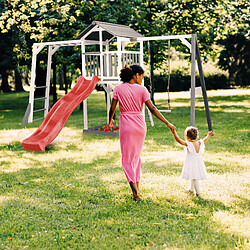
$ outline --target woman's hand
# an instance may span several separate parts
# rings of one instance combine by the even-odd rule
[[[109,124],[109,127],[112,128],[114,123],[114,122],[113,118]]]

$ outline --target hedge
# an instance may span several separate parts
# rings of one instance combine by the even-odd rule
[[[184,75],[181,71],[177,71],[171,74],[170,85],[170,92],[183,91],[188,91],[190,88],[191,77],[188,75]],[[221,74],[215,74],[213,75],[209,75],[205,76],[205,80],[206,88],[207,90],[216,89],[225,89],[230,88],[230,86],[229,81],[225,75]],[[166,92],[167,90],[168,79],[168,75],[162,75],[164,74],[160,75],[155,75],[153,79],[154,87],[154,91],[157,92]],[[147,88],[149,91],[150,87],[149,78],[145,76],[144,79],[144,84]],[[200,81],[199,76],[196,76],[196,86],[200,86]],[[99,85],[95,87],[98,91],[102,91],[105,89]]]
[[[171,74],[170,83],[170,92],[183,91],[188,91],[190,88],[191,81],[191,77],[187,75],[183,75],[179,73],[173,73],[175,74]],[[206,88],[207,90],[216,89],[225,89],[230,88],[230,85],[228,80],[226,76],[222,74],[216,74],[214,75],[209,75],[205,76],[205,80]],[[166,92],[167,90],[168,79],[168,75],[155,75],[153,79],[154,87],[154,91],[157,92]],[[145,76],[144,81],[145,85],[148,89],[149,90],[150,83],[149,82],[149,78]],[[196,86],[200,86],[200,81],[199,76],[196,76]]]

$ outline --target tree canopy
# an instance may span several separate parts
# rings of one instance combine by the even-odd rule
[[[68,40],[73,39],[94,20],[123,24],[131,27],[146,36],[152,36],[159,35],[197,33],[202,52],[202,56],[206,57],[213,52],[213,46],[216,41],[226,39],[228,36],[240,33],[248,39],[249,19],[249,2],[246,0],[221,0],[217,1],[209,0],[178,0],[174,1],[160,0],[131,0],[129,3],[124,0],[91,0],[87,1],[73,0],[0,0],[0,35],[1,41],[0,45],[1,57],[0,63],[2,76],[8,74],[8,70],[21,70],[24,66],[29,68],[31,61],[32,44],[36,42]],[[154,58],[157,68],[165,58],[166,44],[162,43],[157,44],[157,51],[153,50]]]

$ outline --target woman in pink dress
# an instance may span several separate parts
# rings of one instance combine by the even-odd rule
[[[113,91],[113,96],[109,116],[109,125],[112,126],[112,121],[117,103],[119,100],[120,118],[120,144],[122,156],[122,166],[133,193],[134,200],[140,200],[139,191],[139,183],[141,172],[141,159],[140,157],[147,129],[144,117],[142,111],[144,102],[151,112],[153,114],[162,121],[173,131],[174,126],[165,119],[164,117],[151,102],[149,93],[147,89],[141,85],[143,77],[144,71],[139,65],[133,65],[129,67],[126,66],[121,70],[120,77],[123,83],[116,86]]]

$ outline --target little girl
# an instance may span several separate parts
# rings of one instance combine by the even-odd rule
[[[182,179],[191,180],[191,186],[189,190],[185,191],[193,194],[195,189],[196,193],[196,196],[200,198],[201,198],[200,188],[199,187],[198,180],[203,180],[207,179],[207,177],[204,163],[202,158],[200,154],[204,152],[205,145],[203,144],[208,141],[208,139],[212,136],[213,132],[209,131],[206,137],[197,141],[196,140],[198,137],[198,129],[194,127],[191,126],[186,128],[185,132],[185,136],[186,142],[181,139],[180,139],[176,132],[176,127],[173,131],[173,134],[177,142],[185,146],[186,155],[186,159],[183,167],[182,174]]]

